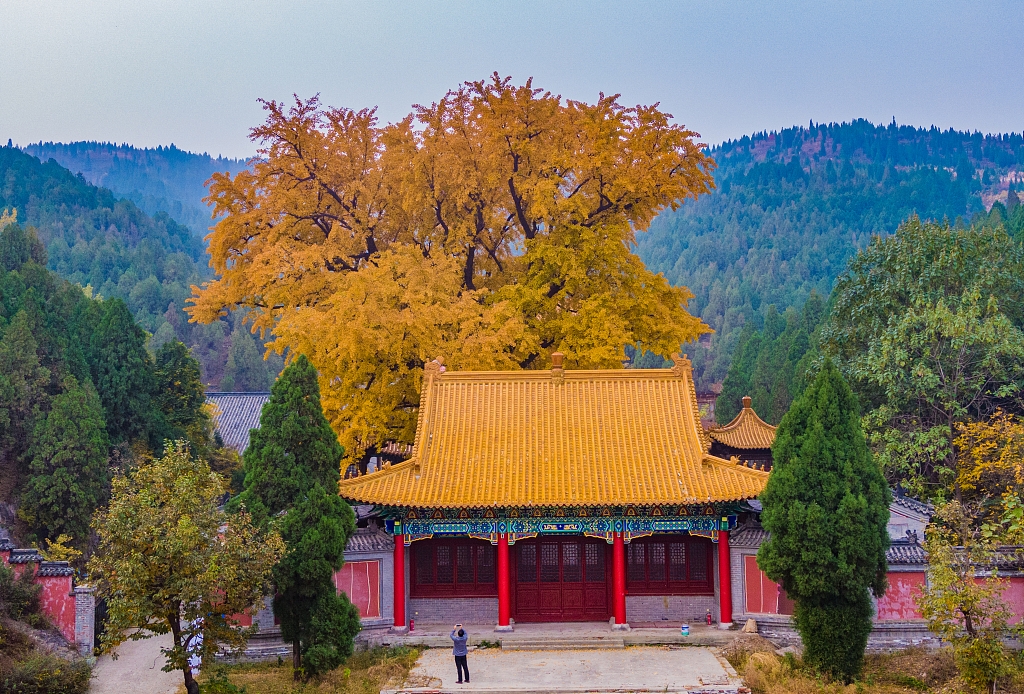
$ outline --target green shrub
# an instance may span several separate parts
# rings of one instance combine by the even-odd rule
[[[41,586],[33,583],[34,573],[29,570],[24,571],[21,576],[17,576],[12,568],[0,566],[0,615],[15,619],[22,619],[26,616],[38,613],[40,608],[40,598]]]
[[[246,694],[247,690],[245,686],[239,687],[229,681],[225,667],[221,667],[216,669],[215,673],[211,679],[200,686],[200,694]]]
[[[87,694],[91,677],[91,668],[83,661],[70,662],[49,654],[38,654],[20,662],[14,663],[8,671],[0,673],[0,692],[15,694]]]

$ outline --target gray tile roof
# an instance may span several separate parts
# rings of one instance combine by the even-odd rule
[[[394,542],[393,538],[381,530],[376,528],[357,528],[346,547],[346,552],[391,552],[394,548]]]
[[[43,557],[36,548],[28,548],[26,549],[12,549],[9,558],[9,563],[14,564],[20,564],[32,562],[43,562]]]
[[[769,533],[762,527],[756,524],[748,524],[740,527],[732,533],[729,539],[730,546],[745,547],[759,547],[768,537]]]
[[[43,561],[38,566],[36,576],[70,576],[74,575],[74,569],[72,569],[67,561]]]
[[[916,542],[904,540],[894,540],[891,544],[886,553],[886,559],[888,564],[893,565],[924,565],[926,562],[926,555],[922,546]]]
[[[243,454],[249,443],[250,429],[259,428],[260,417],[263,405],[269,401],[270,392],[207,392],[206,401],[220,411],[215,417],[217,431],[219,431],[226,446],[235,449],[239,454]]]
[[[926,564],[926,557],[923,547],[915,541],[907,540],[894,540],[886,554],[888,564],[911,565]],[[769,538],[769,533],[762,526],[751,523],[740,527],[732,533],[729,539],[730,546],[749,548],[754,548],[758,547]]]
[[[892,505],[896,505],[917,513],[929,519],[934,512],[934,505],[930,503],[922,502],[907,496],[899,496],[894,494],[892,500]]]

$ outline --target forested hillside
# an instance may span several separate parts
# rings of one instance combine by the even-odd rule
[[[123,298],[137,323],[152,335],[149,345],[152,351],[175,338],[186,344],[202,365],[203,383],[228,390],[266,390],[284,364],[275,354],[266,362],[262,361],[263,345],[242,325],[239,312],[209,325],[188,324],[183,308],[193,286],[211,277],[202,240],[188,228],[161,211],[150,217],[129,200],[119,199],[109,190],[91,184],[51,160],[43,164],[38,158],[11,147],[0,148],[0,209],[16,210],[17,222],[35,228],[48,256],[47,268],[105,298]]]
[[[697,345],[683,346],[693,360],[698,390],[723,382],[744,324],[752,318],[759,329],[773,304],[780,316],[790,307],[801,308],[814,289],[825,298],[854,252],[866,246],[873,234],[889,235],[914,212],[924,219],[948,220],[968,224],[995,201],[1014,203],[1024,175],[1024,139],[1020,134],[994,136],[892,125],[879,126],[861,120],[842,124],[817,124],[728,141],[710,150],[718,165],[715,177],[718,190],[674,211],[665,211],[653,221],[648,233],[639,235],[638,253],[651,270],[664,273],[671,283],[686,285],[695,295],[688,308],[717,331]]]
[[[210,210],[202,200],[207,194],[205,183],[215,171],[236,173],[244,167],[244,161],[187,152],[174,147],[137,148],[132,145],[82,141],[69,143],[42,142],[26,146],[22,149],[46,162],[52,158],[59,164],[75,173],[81,173],[87,182],[110,189],[119,196],[132,200],[141,209],[151,216],[164,211],[174,220],[189,227],[201,239],[212,224]]]

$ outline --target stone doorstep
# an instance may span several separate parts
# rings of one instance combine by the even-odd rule
[[[613,688],[573,687],[555,688],[551,687],[539,688],[504,688],[500,689],[467,687],[463,684],[451,687],[433,688],[420,688],[414,687],[391,690],[382,690],[380,694],[628,694],[654,692],[673,694],[742,694],[750,690],[739,685],[698,685],[690,687],[659,688],[655,689],[635,688]]]
[[[501,649],[505,651],[522,650],[594,650],[625,649],[625,643],[621,637],[582,637],[578,638],[564,637],[542,637],[508,638],[500,639]]]
[[[713,635],[695,634],[685,636],[666,630],[656,630],[661,633],[630,632],[626,634],[602,637],[585,637],[529,635],[515,636],[482,636],[471,635],[468,645],[477,647],[484,641],[501,644],[503,649],[508,649],[504,644],[523,643],[542,643],[550,645],[559,644],[568,649],[584,648],[575,644],[590,640],[594,643],[619,641],[626,646],[651,645],[665,645],[719,647],[730,643],[738,632],[718,632],[722,635],[715,639]],[[382,645],[395,646],[424,646],[430,648],[451,648],[451,641],[448,635],[432,634],[425,634],[409,635],[388,635],[381,639]]]

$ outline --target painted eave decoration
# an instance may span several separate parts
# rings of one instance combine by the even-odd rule
[[[770,449],[774,440],[777,427],[771,425],[763,421],[754,411],[751,407],[751,401],[750,397],[743,397],[743,409],[733,420],[724,426],[710,429],[707,433],[710,438],[732,448],[745,450],[756,449]]]
[[[755,498],[763,489],[769,474],[709,455],[710,440],[701,426],[689,359],[673,354],[674,368],[645,370],[564,370],[561,354],[554,354],[552,370],[503,372],[445,372],[441,357],[426,365],[412,459],[339,483],[341,496],[357,502],[409,507],[450,508],[657,504],[695,504]]]

